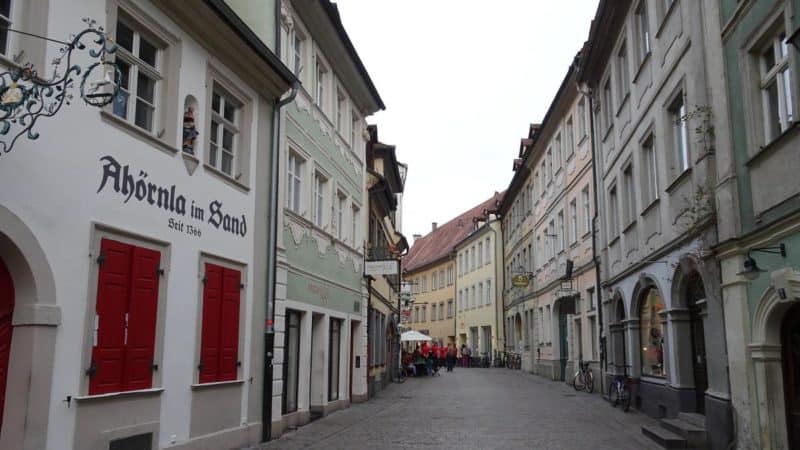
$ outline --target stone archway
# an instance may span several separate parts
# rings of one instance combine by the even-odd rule
[[[787,420],[787,406],[783,359],[788,356],[783,347],[782,330],[790,313],[800,302],[800,272],[786,268],[772,273],[772,286],[766,290],[759,300],[753,317],[751,341],[748,347],[754,374],[751,386],[756,391],[757,401],[753,403],[759,420],[759,434],[762,440],[761,445],[768,448],[795,448],[790,446],[789,424]]]
[[[6,267],[14,289],[14,309],[11,318],[12,339],[10,343],[5,402],[0,440],[0,448],[45,448],[46,442],[55,348],[56,328],[60,322],[60,310],[56,303],[54,278],[45,254],[38,241],[26,225],[14,214],[0,205],[0,259]]]

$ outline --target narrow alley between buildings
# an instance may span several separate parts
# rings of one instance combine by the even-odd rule
[[[391,384],[368,402],[354,405],[290,432],[258,449],[365,449],[400,448],[475,449],[497,448],[508,449],[612,449],[616,450],[652,448],[653,443],[641,434],[641,426],[653,423],[652,419],[633,411],[625,413],[619,408],[614,408],[601,395],[577,392],[567,385],[522,372],[501,368],[457,368],[451,374],[441,370],[441,376],[412,378],[401,384]]]

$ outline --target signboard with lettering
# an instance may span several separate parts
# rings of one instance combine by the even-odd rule
[[[365,275],[399,275],[399,260],[395,259],[391,259],[387,260],[369,260],[365,261],[364,272]]]
[[[524,274],[520,274],[513,276],[511,281],[513,286],[516,287],[523,288],[528,286],[530,282],[528,276]]]

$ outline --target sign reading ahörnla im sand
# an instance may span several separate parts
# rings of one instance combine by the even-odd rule
[[[142,170],[137,172],[128,165],[122,165],[109,154],[100,158],[102,165],[102,177],[97,193],[107,188],[124,197],[123,203],[127,203],[132,199],[165,211],[184,217],[189,213],[189,218],[202,222],[205,221],[216,228],[244,238],[247,231],[245,214],[235,217],[224,212],[222,202],[213,199],[208,205],[208,218],[206,219],[206,210],[196,205],[195,201],[187,198],[178,192],[174,184],[167,187],[160,185],[148,180],[148,174]],[[198,227],[189,225],[185,227],[182,221],[177,221],[171,218],[169,222],[169,227],[178,231],[182,231],[199,237],[202,233]],[[187,212],[187,201],[189,209]]]

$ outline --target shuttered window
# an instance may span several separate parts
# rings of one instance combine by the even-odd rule
[[[159,281],[160,252],[108,239],[102,239],[101,244],[92,354],[91,365],[87,373],[90,377],[89,394],[93,395],[152,388],[152,374],[155,367],[154,352]]]
[[[236,380],[239,363],[238,357],[241,272],[206,262],[205,269],[202,322],[201,347],[199,369],[199,382],[203,383]]]

